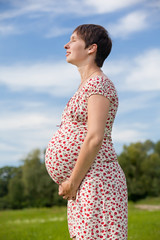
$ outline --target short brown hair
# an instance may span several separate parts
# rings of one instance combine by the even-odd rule
[[[95,61],[98,67],[102,67],[104,60],[107,58],[111,51],[112,46],[112,42],[111,38],[110,38],[107,30],[103,27],[99,25],[91,24],[84,24],[79,26],[72,32],[75,32],[84,40],[86,45],[85,48],[86,48],[95,43],[96,45],[97,43],[97,51]]]

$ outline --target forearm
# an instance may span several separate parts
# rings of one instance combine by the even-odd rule
[[[79,186],[81,182],[84,178],[86,174],[90,168],[94,161],[96,156],[101,148],[102,140],[98,140],[94,137],[89,137],[87,135],[82,145],[77,161],[70,177],[71,184],[76,188],[78,189]]]

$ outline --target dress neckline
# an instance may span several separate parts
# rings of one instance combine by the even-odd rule
[[[107,76],[103,75],[97,75],[95,76],[91,78],[90,78],[86,81],[85,82],[83,86],[77,90],[75,94],[81,92],[82,89],[86,86],[89,81],[94,79],[97,78],[105,78],[105,76],[107,80]]]

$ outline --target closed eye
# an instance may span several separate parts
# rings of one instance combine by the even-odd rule
[[[75,42],[76,40],[77,39],[73,36],[71,36],[70,40],[71,42]]]

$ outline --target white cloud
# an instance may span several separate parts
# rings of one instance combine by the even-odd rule
[[[151,0],[153,1],[148,1],[147,4],[148,6],[159,10],[160,6],[160,1],[158,0]]]
[[[126,84],[125,88],[128,89],[133,89],[139,91],[154,91],[160,90],[160,82],[159,78],[160,74],[160,69],[159,65],[160,61],[160,49],[155,49],[148,51],[135,58],[133,62],[133,67],[130,72],[130,73],[126,78]]]
[[[115,82],[118,87],[119,90],[124,91],[140,92],[141,91],[159,91],[160,89],[160,80],[159,82],[160,70],[159,66],[160,60],[160,49],[150,49],[152,50],[147,50],[139,55],[132,58],[126,59],[120,59],[115,61],[109,62],[108,63],[104,65],[104,72],[108,73],[108,74],[111,78],[115,79]]]
[[[128,145],[132,143],[138,142],[142,142],[146,140],[146,139],[150,139],[152,138],[147,135],[148,126],[145,126],[145,124],[139,124],[139,123],[132,125],[131,123],[130,125],[126,123],[125,126],[120,124],[113,127],[112,136],[113,143],[117,154],[121,154],[122,150],[124,145]]]
[[[128,121],[123,120],[121,124],[120,121],[118,125],[116,123],[113,127],[112,135],[113,137],[113,142],[123,144],[129,144],[133,142],[144,141],[149,138],[148,130],[150,126],[150,123],[146,122],[134,121],[132,123],[126,122]]]
[[[114,12],[121,9],[145,2],[147,0],[120,0],[122,1],[116,0],[112,1],[108,0],[98,0],[100,1],[92,0],[65,0],[67,1],[61,0],[57,1],[49,0],[27,0],[23,1],[17,0],[13,0],[15,1],[10,1],[10,5],[11,5],[13,9],[0,14],[0,19],[5,19],[20,16],[26,14],[38,12],[50,14],[50,16],[57,15],[74,13],[76,14],[85,15],[83,14],[93,13],[93,9],[95,13]]]
[[[1,132],[0,136],[1,140],[0,147],[1,156],[0,161],[0,167],[7,164],[14,165],[18,165],[21,163],[18,161],[24,157],[33,149],[39,148],[43,150],[47,147],[48,143],[52,136],[54,132],[58,129],[57,126],[61,121],[61,114],[64,106],[56,106],[54,104],[50,107],[46,104],[35,102],[31,102],[29,104],[23,102],[19,105],[22,105],[20,109],[19,108],[15,111],[10,109],[4,108],[2,112],[0,120],[0,132]],[[7,105],[4,103],[5,107]],[[24,104],[24,109],[22,108]]]
[[[6,27],[9,21],[11,25],[8,25],[8,34],[13,34],[22,33],[26,33],[32,31],[38,31],[42,30],[44,32],[44,36],[49,37],[56,37],[67,33],[71,29],[62,27],[59,19],[57,18],[71,14],[78,14],[81,12],[83,16],[85,10],[83,4],[79,4],[79,1],[69,0],[65,1],[61,0],[57,1],[49,0],[27,0],[23,1],[15,0],[10,2],[10,7],[8,4],[8,9],[0,12],[0,20],[4,22],[4,27],[6,22]],[[7,32],[7,29],[2,29],[0,32],[2,35],[2,30]],[[13,23],[13,18],[14,20],[14,26]]]
[[[68,96],[73,93],[79,85],[80,81],[80,77],[76,67],[70,65],[65,62],[46,62],[44,63],[36,63],[24,65],[20,64],[9,66],[0,66],[0,83],[5,85],[14,91],[19,91],[29,89],[33,91],[47,92],[52,94],[56,96]],[[106,63],[103,68],[105,73],[114,80],[118,87],[122,91],[155,91],[160,90],[160,80],[159,82],[160,70],[159,66],[160,58],[160,49],[153,49],[145,52],[137,56],[132,59],[121,59],[114,61]]]
[[[127,72],[128,74],[128,69],[130,69],[132,67],[129,60],[123,59],[115,59],[117,60],[107,61],[105,62],[103,66],[103,71],[114,77],[118,76],[122,76],[123,74]]]
[[[15,1],[10,1],[10,8],[8,7],[9,10],[5,11],[0,13],[0,19],[2,20],[7,19],[14,18],[27,14],[37,12],[37,11],[42,12],[47,12],[47,8],[49,12],[50,12],[54,5],[53,4],[55,2],[51,1],[43,1],[37,0],[39,1],[34,0],[17,1],[13,0]],[[51,7],[50,4],[48,4],[52,2],[52,5]]]
[[[112,1],[108,0],[80,0],[67,0],[65,1],[61,0],[57,1],[49,0],[27,0],[25,1],[15,0],[10,2],[10,9],[7,10],[0,13],[0,20],[6,20],[15,19],[15,32],[8,30],[8,34],[16,34],[16,31],[23,33],[23,32],[39,30],[48,32],[43,34],[48,37],[56,37],[67,33],[71,29],[62,27],[59,18],[63,16],[63,18],[70,16],[74,17],[81,16],[87,16],[95,14],[99,14],[110,13],[122,10],[133,6],[138,5],[140,9],[146,9],[146,12],[140,10],[136,12],[131,13],[124,17],[119,20],[119,22],[108,25],[107,29],[109,29],[113,36],[117,37],[125,37],[130,33],[142,30],[148,26],[147,15],[147,11],[153,14],[154,4],[147,9],[147,5],[146,0],[116,0]],[[31,24],[24,22],[22,27],[21,25],[21,21],[18,20],[23,17],[33,20]],[[140,5],[146,3],[146,6]],[[38,21],[35,20],[38,19]]]
[[[65,96],[70,95],[80,82],[80,78],[76,69],[76,68],[64,62],[51,62],[49,63],[39,63],[24,65],[18,64],[10,66],[0,66],[0,73],[1,71],[0,79],[0,83],[7,85],[11,89],[15,91],[19,91],[23,90],[28,89],[35,91],[47,92],[55,95],[56,96]]]
[[[9,35],[15,33],[13,34],[17,34],[21,32],[16,28],[17,27],[12,24],[0,23],[0,35]]]
[[[80,82],[80,76],[75,66],[70,65],[65,62],[43,62],[45,63],[21,64],[17,64],[10,66],[0,66],[0,83],[5,85],[14,91],[30,90],[34,91],[45,92],[52,94],[55,96],[70,96],[77,88]],[[114,80],[119,90],[124,91],[131,91],[135,92],[144,91],[155,91],[160,90],[160,80],[159,82],[160,70],[159,66],[160,58],[160,49],[152,49],[140,54],[132,59],[120,59],[115,61],[109,62],[103,66],[104,72],[108,74],[109,77]]]
[[[143,133],[136,129],[127,128],[129,129],[127,129],[126,125],[125,128],[120,128],[120,125],[118,128],[116,127],[113,128],[113,142],[117,142],[125,144],[127,143],[127,144],[132,142],[141,141],[145,140],[146,138],[147,137],[143,135]]]
[[[39,17],[43,17],[43,16],[55,18],[57,16],[63,15],[67,15],[71,13],[74,14],[81,14],[83,15],[86,9],[85,2],[81,2],[81,3],[77,0],[67,0],[65,1],[61,0],[57,1],[49,0],[29,0],[21,1],[17,0],[19,1],[10,1],[10,10],[5,11],[1,13],[0,14],[0,20],[2,20],[20,17],[21,16],[36,17],[36,13],[38,18]]]
[[[56,27],[53,27],[53,29],[52,27],[46,35],[47,39],[48,38],[56,37],[64,35],[68,33],[72,33],[73,29],[71,28]]]
[[[124,17],[123,17],[116,23],[108,25],[107,29],[109,30],[110,34],[114,37],[125,38],[132,33],[140,31],[146,29],[148,26],[149,25],[147,17],[148,17],[148,13],[143,11],[137,11],[128,14]]]
[[[138,3],[144,2],[146,0],[120,0],[122,1],[116,0],[113,1],[109,0],[85,0],[86,4],[87,5],[96,10],[96,12],[101,13],[105,13],[118,11],[118,10],[126,8],[137,4]]]
[[[33,113],[27,114],[29,113],[23,114],[23,115],[19,113],[20,114],[14,114],[10,116],[6,117],[1,117],[0,122],[0,129],[1,131],[10,130],[18,130],[16,129],[31,130],[36,129],[46,125],[47,124],[51,123],[51,121],[53,120],[49,119],[42,114]]]
[[[156,94],[152,93],[148,94],[149,93],[139,93],[141,94],[137,94],[133,97],[129,96],[122,99],[120,97],[119,102],[119,107],[118,114],[127,114],[135,111],[148,109],[153,106],[152,105],[153,102],[156,97]]]
[[[10,151],[14,152],[15,151],[16,153],[17,149],[17,148],[13,146],[8,145],[10,144],[4,143],[0,143],[0,149],[1,153],[3,151],[7,152],[5,151],[9,151],[12,152]]]

